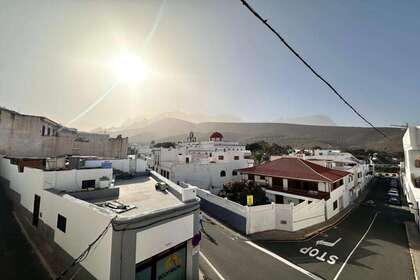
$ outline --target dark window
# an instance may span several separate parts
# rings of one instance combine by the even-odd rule
[[[420,168],[420,159],[416,159],[415,162],[415,166],[416,168]]]
[[[226,171],[222,170],[220,173],[220,177],[225,177],[226,175]]]
[[[247,175],[248,179],[249,180],[254,181],[255,180],[254,175],[255,174],[249,174]]]
[[[212,157],[212,153],[211,154],[210,152],[209,157]]]
[[[82,189],[93,188],[95,188],[96,182],[95,180],[83,180],[82,183]]]
[[[41,135],[44,136],[45,134],[45,126],[42,126],[42,128]]]
[[[238,175],[238,172],[235,170],[232,171],[232,176],[234,176]]]
[[[47,130],[47,135],[50,136],[51,130],[49,126]]]
[[[260,178],[261,180],[265,180],[265,176],[260,176]]]
[[[223,160],[224,158],[224,156],[223,155],[219,155],[218,158],[219,160]]]
[[[57,220],[57,228],[61,230],[61,231],[65,233],[66,231],[66,218],[63,216],[59,214],[58,213]]]
[[[333,202],[333,210],[336,210],[338,206],[338,201],[337,200]]]
[[[239,156],[234,156],[234,160],[239,160]]]
[[[185,159],[187,164],[189,163],[189,158],[188,157]]]
[[[275,186],[281,186],[279,187],[283,186],[283,180],[282,178],[274,177],[272,179],[272,185]]]

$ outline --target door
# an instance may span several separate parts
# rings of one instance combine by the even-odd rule
[[[38,225],[39,218],[40,202],[40,196],[36,195],[34,197],[33,215],[33,219],[32,223],[36,228]]]

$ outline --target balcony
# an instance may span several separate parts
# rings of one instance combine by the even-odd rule
[[[283,187],[275,186],[265,186],[264,188],[268,189],[269,190],[297,195],[307,197],[309,198],[320,199],[328,200],[330,197],[330,193],[326,192],[310,190],[305,190],[294,188],[283,189]]]

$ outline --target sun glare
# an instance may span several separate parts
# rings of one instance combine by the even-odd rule
[[[146,67],[142,60],[137,56],[130,54],[123,54],[114,58],[111,64],[111,68],[119,80],[124,82],[133,83],[139,82],[145,80],[147,77],[147,72]]]

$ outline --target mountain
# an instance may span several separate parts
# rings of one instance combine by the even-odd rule
[[[329,117],[325,115],[308,115],[310,116],[305,116],[293,118],[282,119],[278,119],[273,122],[279,123],[298,124],[305,125],[326,126],[336,126],[336,123]]]
[[[289,145],[299,148],[311,148],[315,146],[335,148],[355,148],[382,150],[393,152],[400,152],[402,149],[402,138],[404,131],[397,128],[380,128],[389,138],[385,138],[379,134],[372,128],[358,127],[328,126],[322,126],[304,125],[280,123],[255,123],[233,122],[210,122],[194,123],[174,118],[164,118],[146,125],[138,129],[119,130],[118,133],[129,137],[130,143],[150,143],[153,139],[155,142],[172,141],[180,141],[185,140],[189,132],[193,131],[199,140],[207,140],[210,134],[215,131],[221,132],[224,136],[225,140],[238,141],[245,144],[263,140],[283,145]]]

